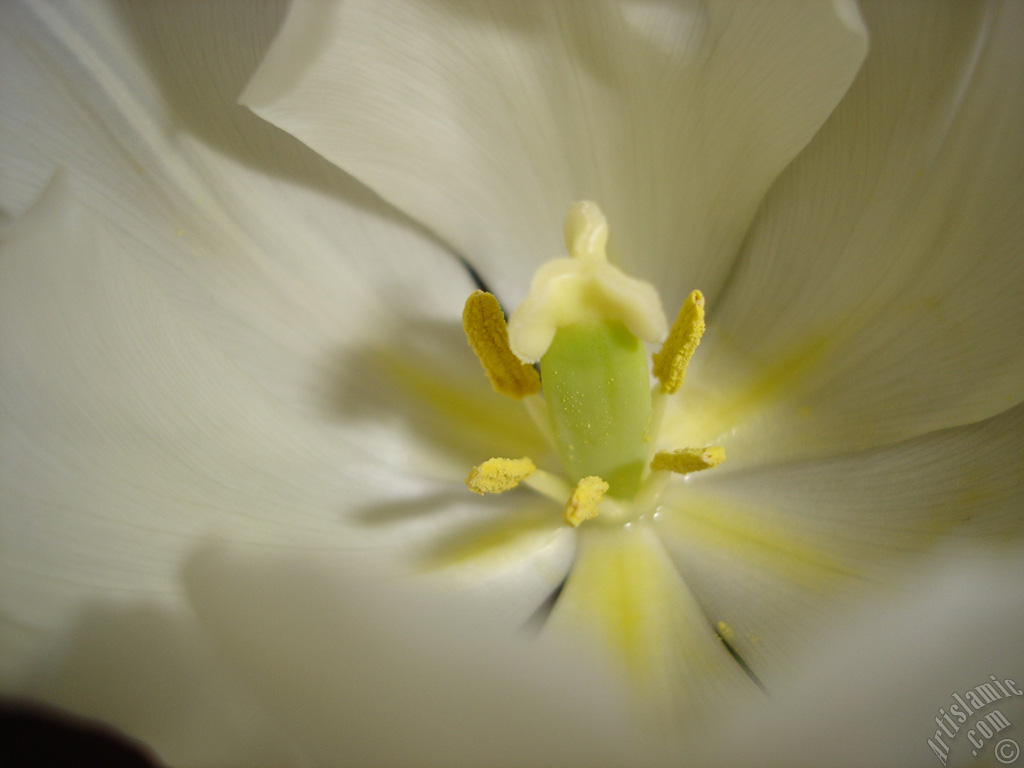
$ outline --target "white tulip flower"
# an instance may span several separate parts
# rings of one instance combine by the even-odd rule
[[[1024,7],[1010,0],[964,3],[831,0],[346,0],[342,2],[125,2],[28,0],[0,5],[0,691],[110,724],[172,765],[1008,765],[1024,722],[1024,565]],[[957,699],[992,685],[1005,694],[957,720]],[[978,723],[998,707],[1009,726]]]

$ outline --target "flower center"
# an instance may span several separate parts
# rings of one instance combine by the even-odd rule
[[[565,239],[570,256],[546,262],[535,274],[529,293],[507,324],[496,298],[480,290],[468,298],[463,317],[467,337],[497,392],[526,401],[528,410],[552,441],[566,479],[538,469],[530,459],[493,458],[474,468],[466,483],[476,493],[500,493],[522,483],[565,502],[563,520],[574,527],[598,514],[598,507],[630,508],[639,496],[650,495],[663,485],[666,472],[687,473],[712,467],[724,460],[724,451],[716,446],[651,454],[652,434],[657,428],[653,399],[674,393],[682,386],[687,364],[704,330],[703,296],[694,290],[668,330],[657,292],[650,284],[629,276],[609,263],[605,251],[608,234],[606,219],[594,202],[574,203],[566,218]],[[665,341],[653,358],[653,373],[661,385],[653,394],[645,344]]]

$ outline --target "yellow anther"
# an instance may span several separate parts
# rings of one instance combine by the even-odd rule
[[[473,468],[465,482],[469,489],[478,494],[497,494],[514,488],[523,480],[530,476],[535,470],[535,465],[528,457],[518,459],[498,458],[492,458]]]
[[[685,474],[715,467],[725,459],[725,449],[720,446],[709,446],[704,448],[692,448],[677,450],[669,452],[660,451],[653,457],[650,466],[653,471],[666,470],[680,474]]]
[[[597,476],[588,476],[581,479],[577,484],[564,508],[563,515],[564,522],[573,527],[577,527],[584,521],[594,517],[598,514],[597,505],[609,488],[609,484]]]
[[[496,392],[518,399],[539,392],[541,384],[539,375],[532,365],[525,364],[514,355],[509,346],[507,325],[499,303],[492,294],[478,290],[468,297],[463,312],[463,325],[468,341],[481,363]]]
[[[735,638],[735,632],[725,621],[719,621],[716,626],[717,634],[726,642],[731,643]]]
[[[676,392],[683,384],[687,366],[699,343],[705,329],[704,314],[704,298],[700,290],[695,290],[685,300],[661,350],[653,356],[653,373],[660,380],[662,392],[669,394]]]

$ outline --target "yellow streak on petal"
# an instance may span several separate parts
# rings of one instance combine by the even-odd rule
[[[609,488],[609,484],[597,476],[588,476],[581,479],[577,484],[563,511],[563,519],[565,523],[573,527],[577,527],[584,521],[597,516],[597,505]]]
[[[503,447],[514,448],[516,453],[530,454],[545,450],[546,446],[531,421],[522,417],[522,410],[512,402],[498,401],[482,387],[476,374],[453,376],[452,371],[437,367],[436,361],[416,359],[405,350],[377,350],[366,357],[365,364],[374,368],[365,375],[371,386],[396,387],[392,415],[406,418],[421,428],[430,430],[431,443],[461,455],[476,456],[493,444],[493,436],[501,436]]]
[[[519,459],[497,458],[492,458],[473,468],[465,480],[466,486],[476,494],[498,494],[516,487],[519,483],[535,471],[535,464],[527,456]]]
[[[695,290],[685,300],[661,350],[653,355],[653,373],[661,383],[661,391],[668,394],[676,392],[684,382],[686,369],[700,341],[705,329],[704,314],[705,299],[699,290]]]
[[[744,382],[736,391],[720,394],[722,400],[717,406],[713,406],[716,427],[725,424],[735,426],[761,411],[773,406],[799,390],[806,382],[814,371],[824,364],[830,351],[841,346],[839,334],[831,336],[815,336],[804,341],[762,368],[750,371],[744,378]],[[798,415],[808,417],[812,415],[809,410]]]
[[[715,467],[725,460],[725,449],[720,446],[710,446],[703,448],[689,448],[672,451],[659,451],[653,458],[650,465],[653,471],[665,470],[680,474],[685,474]]]
[[[496,392],[517,399],[540,392],[540,378],[533,366],[520,361],[510,349],[506,321],[498,301],[492,294],[478,290],[469,296],[464,307],[463,316],[463,325],[468,341],[481,363]]]
[[[723,334],[716,340],[714,361],[697,387],[690,387],[685,398],[658,397],[666,405],[660,431],[663,436],[674,435],[673,444],[701,444],[737,428],[741,444],[751,437],[744,429],[748,424],[781,417],[790,421],[782,426],[800,430],[807,426],[802,423],[817,417],[819,405],[801,393],[828,361],[833,351],[842,346],[837,335],[830,337],[816,335],[803,339],[780,352],[766,363],[753,365],[741,361],[750,351],[735,345]]]
[[[549,503],[525,505],[495,519],[477,522],[438,540],[425,554],[421,562],[424,572],[453,568],[464,575],[467,569],[498,571],[517,568],[549,547],[556,546],[561,537],[573,535],[563,526],[558,525],[552,515]],[[541,569],[541,574],[555,583],[565,574],[544,572],[544,567],[535,563],[534,567]]]
[[[749,684],[738,666],[733,662],[653,531],[641,524],[628,531],[618,527],[591,526],[580,530],[577,556],[568,580],[545,630],[556,632],[582,632],[581,637],[603,639],[611,658],[620,664],[627,677],[648,704],[654,705],[653,716],[677,715],[673,708],[700,707],[700,697],[693,694],[707,685]]]
[[[747,510],[703,494],[698,494],[690,487],[686,496],[691,503],[664,518],[672,533],[695,545],[736,556],[755,566],[778,574],[795,583],[823,592],[836,585],[836,581],[857,576],[858,572],[835,544],[776,521],[768,521],[756,510]],[[856,556],[857,552],[851,550],[850,555]]]

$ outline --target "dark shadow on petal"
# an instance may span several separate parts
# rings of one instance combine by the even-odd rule
[[[124,25],[167,104],[167,133],[188,133],[238,161],[277,177],[301,182],[326,193],[347,197],[354,194],[368,196],[352,179],[304,145],[238,103],[238,98],[284,20],[288,5],[282,2],[262,3],[139,3],[123,0],[117,6]]]
[[[555,606],[563,591],[568,579],[568,574],[551,593],[537,608],[534,612],[524,624],[523,629],[534,634],[539,634],[554,610]],[[571,564],[569,570],[571,572]]]
[[[285,19],[288,3],[275,0],[268,2],[209,3],[205,2],[136,2],[121,0],[116,7],[129,38],[145,63],[168,108],[163,117],[168,134],[187,133],[236,161],[272,177],[295,182],[416,232],[434,242],[443,245],[436,235],[380,198],[376,193],[289,134],[259,117],[237,101]]]
[[[160,764],[145,746],[134,742],[103,723],[72,716],[67,712],[28,701],[0,698],[0,742],[3,746],[3,765],[7,768],[37,768],[41,766],[74,765],[100,765],[109,768],[154,768]]]
[[[227,675],[188,609],[172,610],[148,598],[123,602],[108,601],[87,603],[79,618],[45,662],[32,671],[31,677],[8,691],[30,700],[43,701],[77,715],[107,723],[132,739],[144,743],[157,752],[161,760],[173,765],[196,762],[266,765],[283,764],[293,757],[283,735],[274,729],[249,693],[240,689],[233,677]],[[85,760],[66,763],[85,766]]]
[[[489,285],[480,274],[468,259],[458,254],[457,258],[466,270],[470,278],[473,282],[477,289],[494,295],[495,293]],[[507,310],[504,310],[507,316],[509,314]]]
[[[425,548],[421,563],[426,570],[443,568],[476,561],[483,561],[496,556],[500,557],[503,550],[512,558],[517,543],[525,546],[520,553],[522,560],[530,557],[537,547],[524,545],[531,540],[549,542],[554,539],[562,525],[557,506],[524,490],[516,490],[503,495],[500,499],[491,497],[480,500],[481,512],[479,519],[457,525],[445,532],[431,545]]]
[[[766,695],[770,696],[768,690],[749,665],[718,628],[715,622],[711,622],[712,629],[719,640],[733,659],[740,667],[750,680]]]
[[[573,755],[615,723],[599,713],[610,704],[588,699],[601,689],[585,675],[574,678],[573,660],[549,655],[539,645],[519,640],[511,629],[463,604],[462,596],[440,593],[424,582],[394,581],[394,573],[346,558],[312,557],[306,553],[266,555],[212,546],[189,560],[184,575],[188,599],[223,655],[273,710],[307,750],[306,763],[332,765],[342,756],[348,765],[416,765],[428,754],[432,765],[492,765],[495,755],[514,755],[520,764],[574,764]]]
[[[318,387],[319,407],[326,417],[340,422],[373,425],[397,430],[409,440],[403,456],[393,456],[393,465],[406,473],[430,474],[422,463],[448,466],[462,478],[473,466],[494,456],[530,456],[536,461],[545,459],[547,449],[522,404],[493,392],[458,323],[398,317],[393,334],[380,344],[340,352]],[[422,466],[409,466],[414,460]]]

